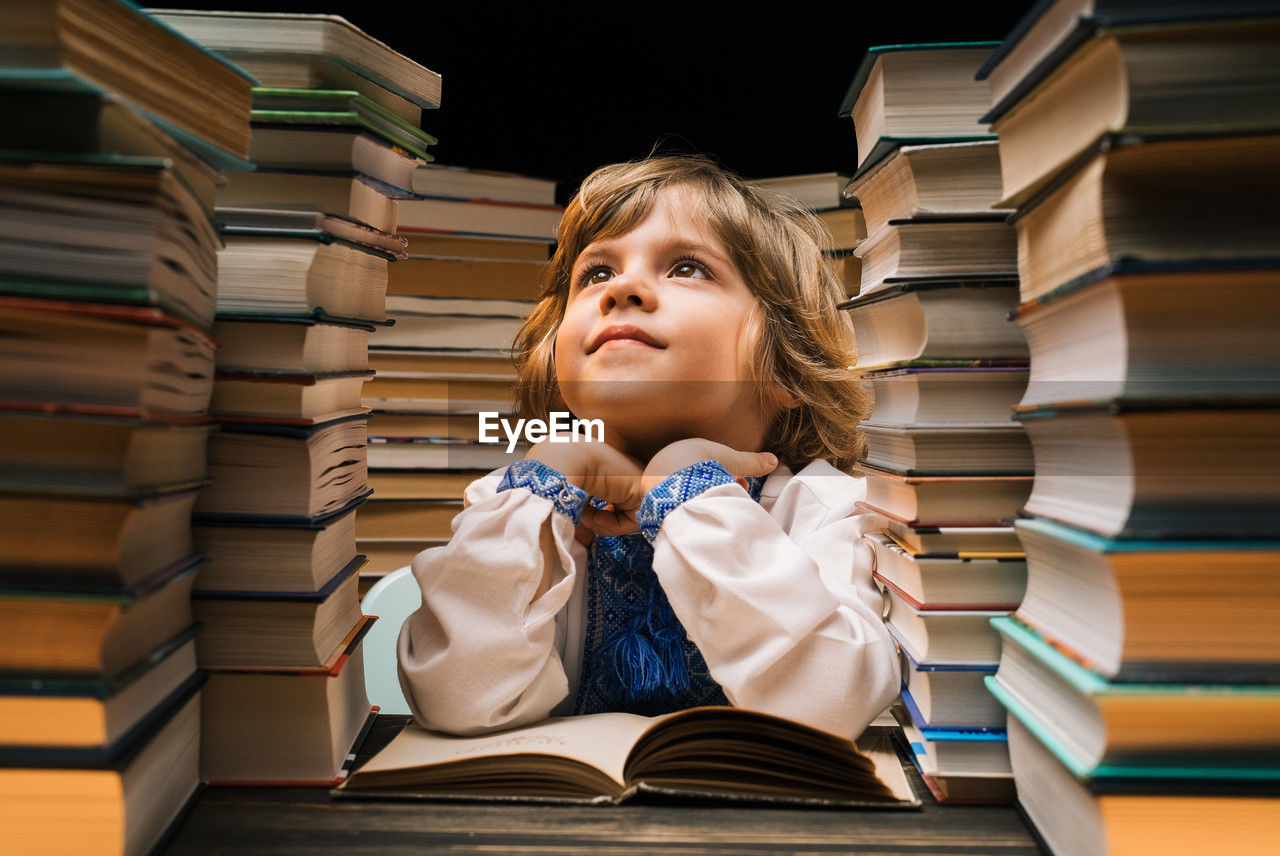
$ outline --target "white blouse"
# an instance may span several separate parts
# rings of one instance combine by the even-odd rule
[[[758,504],[738,483],[716,484],[667,509],[654,538],[653,568],[672,608],[732,704],[790,718],[849,738],[857,735],[899,694],[900,676],[894,645],[881,619],[882,597],[872,582],[873,554],[861,535],[873,528],[874,519],[854,506],[865,494],[864,480],[843,473],[824,461],[814,461],[795,474],[782,465],[764,481]],[[575,522],[558,501],[522,487],[498,491],[505,467],[469,485],[449,544],[421,552],[411,566],[422,592],[423,606],[405,621],[398,640],[399,680],[414,717],[425,727],[458,734],[480,734],[572,712],[583,662],[587,549],[574,538]],[[534,598],[548,565],[552,570],[550,590]]]

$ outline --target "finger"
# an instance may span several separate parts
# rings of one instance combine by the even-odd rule
[[[581,522],[598,535],[607,536],[614,536],[637,532],[641,529],[635,518],[622,511],[612,510],[604,510],[588,506],[583,509]]]
[[[778,463],[776,456],[768,452],[736,452],[729,457],[729,462],[721,462],[735,478],[759,477],[767,475],[777,467]]]

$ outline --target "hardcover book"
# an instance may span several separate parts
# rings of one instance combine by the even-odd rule
[[[863,57],[837,114],[853,118],[857,140],[859,172],[864,171],[902,144],[989,138],[986,125],[978,120],[988,104],[987,91],[972,76],[997,42],[971,42],[872,46]]]
[[[795,722],[740,708],[697,707],[654,718],[616,712],[555,719],[482,737],[450,737],[410,725],[335,791],[337,796],[496,799],[614,804],[641,793],[738,801],[898,808],[919,806],[888,739],[879,736],[858,744]]]
[[[1021,519],[1014,524],[1027,553],[1028,585],[1017,615],[1069,655],[1107,679],[1125,682],[1274,682],[1280,675],[1274,656],[1280,645],[1280,624],[1273,620],[1280,609],[1280,542],[1169,539],[1117,541],[1044,519]],[[1169,633],[1169,626],[1183,627],[1185,632]]]

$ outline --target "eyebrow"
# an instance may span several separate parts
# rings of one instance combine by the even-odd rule
[[[732,265],[731,259],[708,242],[691,239],[683,236],[678,236],[656,246],[661,255],[677,255],[686,254],[708,256],[710,260],[725,265]],[[574,268],[584,260],[595,260],[609,252],[613,243],[626,235],[590,243],[579,255],[574,264]]]

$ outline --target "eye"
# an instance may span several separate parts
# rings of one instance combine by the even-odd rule
[[[709,270],[706,265],[696,259],[690,258],[685,258],[677,261],[673,266],[670,272],[671,276],[683,278],[693,278],[710,279],[712,278]]]
[[[585,270],[578,278],[578,284],[583,287],[591,285],[602,284],[612,278],[614,274],[610,268],[600,265],[596,265]]]

